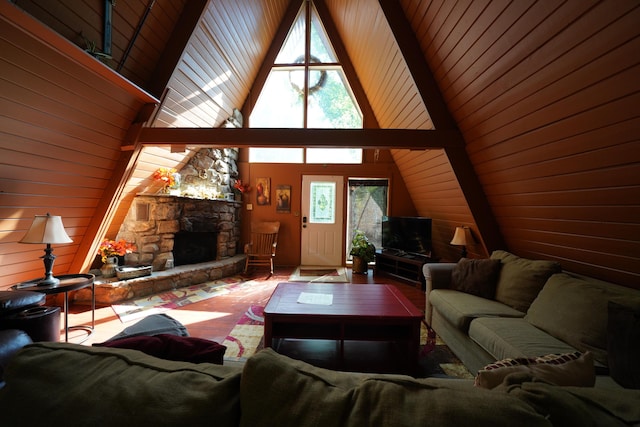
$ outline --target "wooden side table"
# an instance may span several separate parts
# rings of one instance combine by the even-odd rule
[[[55,286],[41,286],[37,284],[42,278],[35,279],[30,281],[20,283],[12,286],[11,289],[16,290],[22,290],[40,292],[48,295],[55,294],[64,293],[64,306],[63,304],[64,318],[65,342],[68,342],[68,333],[70,329],[81,329],[87,331],[87,336],[80,342],[84,342],[93,332],[95,328],[95,285],[94,280],[95,276],[92,274],[71,274],[67,275],[56,276],[61,282]],[[91,325],[85,325],[69,326],[68,321],[68,307],[69,309],[68,296],[69,292],[85,288],[91,286],[91,291],[92,297],[91,306],[92,316]]]

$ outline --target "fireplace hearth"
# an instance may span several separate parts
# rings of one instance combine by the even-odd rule
[[[117,236],[135,244],[138,251],[125,257],[126,263],[132,265],[152,265],[154,271],[161,271],[172,266],[186,265],[225,259],[236,255],[240,246],[240,223],[241,203],[222,199],[196,199],[166,195],[137,195]]]

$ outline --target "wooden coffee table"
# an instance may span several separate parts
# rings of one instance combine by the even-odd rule
[[[363,348],[366,342],[387,342],[400,347],[401,351],[395,353],[395,360],[389,361],[396,366],[403,366],[402,371],[412,374],[417,371],[420,340],[420,326],[423,315],[395,286],[378,284],[291,283],[279,283],[264,310],[265,326],[264,342],[266,347],[271,347],[278,351],[280,342],[288,339],[305,340],[329,340],[338,342],[338,357],[339,367],[345,367],[345,341],[355,341],[357,346]],[[300,302],[301,296],[307,298],[311,303]],[[350,370],[358,369],[357,365]],[[332,302],[327,305],[329,298]]]

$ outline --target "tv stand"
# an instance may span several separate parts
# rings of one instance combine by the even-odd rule
[[[408,253],[404,251],[389,249],[384,249],[381,251],[377,251],[375,257],[376,261],[375,266],[375,274],[384,274],[404,280],[420,288],[425,288],[425,279],[422,270],[424,264],[437,262],[437,260],[425,255],[420,254]]]

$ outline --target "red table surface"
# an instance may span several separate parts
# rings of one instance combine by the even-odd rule
[[[303,283],[279,283],[264,310],[265,315],[315,315],[349,317],[421,318],[422,314],[394,285],[366,284]],[[332,305],[308,304],[298,303],[298,298],[302,292],[311,293],[329,294],[333,295]]]

